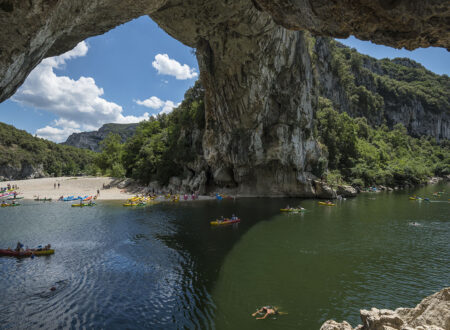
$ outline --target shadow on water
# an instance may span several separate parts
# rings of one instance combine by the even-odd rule
[[[189,253],[194,262],[195,267],[199,273],[206,275],[199,277],[208,290],[214,283],[220,270],[223,260],[239,239],[253,226],[261,221],[268,220],[279,212],[280,200],[275,199],[242,199],[238,200],[206,201],[191,203],[179,204],[175,208],[171,205],[161,205],[159,209],[168,214],[173,231],[168,234],[159,234],[155,236],[169,247],[183,253]],[[222,216],[229,217],[234,213],[242,219],[241,223],[217,227],[213,227],[208,223]]]

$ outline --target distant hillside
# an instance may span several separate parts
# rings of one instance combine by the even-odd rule
[[[136,129],[138,125],[137,123],[129,124],[115,124],[112,123],[103,125],[98,131],[74,133],[68,137],[67,141],[61,144],[72,146],[79,148],[88,149],[96,152],[100,151],[99,143],[106,138],[109,133],[113,133],[118,134],[121,138],[121,142],[123,143],[135,134]]]
[[[312,50],[312,56],[316,70],[319,89],[319,95],[330,100],[337,111],[347,113],[353,117],[365,117],[370,125],[377,127],[384,124],[391,128],[400,123],[405,127],[410,135],[415,137],[432,136],[438,141],[444,139],[450,139],[450,78],[446,75],[438,75],[428,70],[418,63],[408,58],[383,59],[379,60],[360,53],[329,38],[311,38]]]
[[[47,140],[35,137],[25,131],[17,129],[10,125],[0,123],[0,180],[10,180],[32,178],[49,176],[76,175],[86,173],[93,159],[94,152],[83,150],[68,146],[63,146]]]

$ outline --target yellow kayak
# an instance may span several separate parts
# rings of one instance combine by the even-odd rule
[[[306,211],[306,209],[302,208],[303,209],[293,208],[291,209],[280,209],[281,212],[299,212]]]
[[[322,202],[318,202],[319,205],[330,206],[334,206],[337,204]]]
[[[49,249],[47,250],[42,250],[38,251],[38,250],[33,251],[34,255],[40,256],[41,255],[50,255],[55,253],[54,249]]]
[[[144,206],[147,204],[143,203],[133,204],[129,203],[126,203],[122,205],[128,207],[135,206]]]
[[[211,225],[216,226],[231,224],[235,223],[239,223],[241,220],[238,218],[234,220],[228,219],[223,220],[225,221],[217,221],[219,220],[211,221],[210,223]]]
[[[93,206],[97,204],[93,203],[90,203],[92,204],[86,203],[82,204],[73,204],[70,206],[74,207],[78,207]]]

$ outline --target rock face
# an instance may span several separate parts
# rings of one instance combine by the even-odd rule
[[[120,135],[122,143],[134,135],[138,124],[104,124],[99,130],[90,132],[75,133],[71,134],[68,138],[63,144],[72,146],[80,148],[88,149],[96,152],[100,152],[100,142],[104,140],[110,133],[114,133]]]
[[[373,98],[378,97],[380,100],[378,108],[369,110],[367,106],[361,105],[351,101],[352,97],[344,87],[345,83],[338,73],[341,62],[336,62],[334,58],[340,49],[351,50],[347,47],[328,38],[312,38],[314,42],[314,61],[316,72],[317,85],[320,90],[320,95],[331,100],[337,110],[346,112],[354,117],[365,117],[372,126],[384,124],[392,129],[396,124],[400,123],[407,128],[409,134],[416,137],[426,135],[434,137],[438,140],[443,139],[450,139],[450,112],[448,108],[450,101],[450,79],[445,76],[439,76],[425,69],[419,64],[407,58],[399,58],[391,60],[379,60],[366,56],[358,55],[354,57],[362,61],[357,65],[349,65],[348,69],[353,79],[354,89],[363,88],[365,94]],[[397,93],[390,85],[401,86],[395,88],[415,90],[414,83],[422,79],[423,74],[438,79],[446,92],[442,97],[444,101],[439,105],[434,103],[435,99],[430,100],[410,92]],[[411,71],[409,77],[404,77],[397,73],[402,67],[418,69],[416,72]],[[412,74],[416,74],[416,78],[411,78]],[[391,64],[396,64],[394,68]]]
[[[277,23],[291,30],[308,30],[317,35],[325,35],[343,38],[353,35],[362,40],[370,40],[379,44],[383,44],[398,48],[404,47],[410,50],[420,47],[436,46],[449,48],[450,42],[450,37],[448,33],[448,20],[450,9],[447,1],[430,1],[422,2],[418,1],[378,0],[373,1],[365,0],[326,1],[300,0],[255,0],[263,10],[268,11]]]
[[[363,324],[355,328],[361,330],[446,330],[450,329],[450,286],[422,300],[415,308],[399,308],[394,311],[385,309],[380,309],[373,308],[369,311],[365,310],[361,310],[361,319]],[[331,320],[326,322],[322,325],[321,330],[353,330],[348,322],[337,323],[336,321]]]
[[[260,14],[249,4],[246,15],[255,18],[247,22],[248,26],[244,27],[244,22],[230,24],[244,30],[253,29],[266,31],[256,37],[248,38],[237,31],[231,36],[220,32],[208,41],[205,40],[197,50],[202,81],[206,90],[206,128],[203,143],[205,159],[211,170],[212,178],[217,185],[230,188],[237,187],[238,194],[275,195],[291,195],[309,197],[315,196],[311,185],[312,174],[318,165],[321,151],[313,136],[313,107],[314,87],[310,60],[303,33],[290,31],[275,25],[269,16]],[[223,53],[224,42],[233,52]],[[267,53],[275,54],[269,57],[263,55]]]
[[[47,176],[45,172],[42,163],[34,166],[25,161],[18,166],[6,165],[0,166],[0,178],[7,181],[11,180],[20,179],[28,179],[39,178]]]

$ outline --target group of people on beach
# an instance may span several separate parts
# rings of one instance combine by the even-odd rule
[[[17,185],[8,183],[6,187],[2,187],[0,188],[0,192],[4,192],[8,190],[14,190],[18,189],[18,186]]]
[[[54,188],[55,190],[57,186],[59,190],[60,186],[60,182],[55,183],[57,182],[54,183]]]

